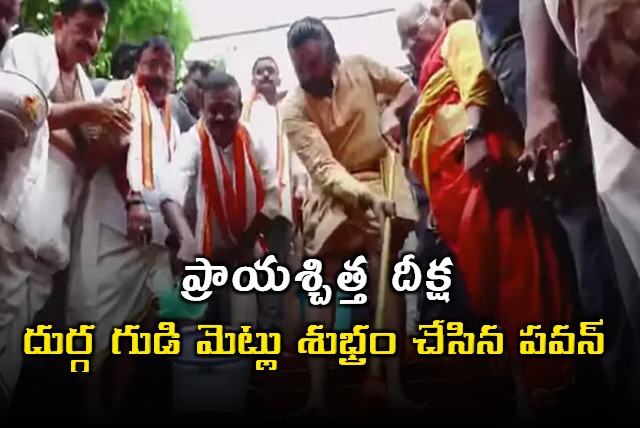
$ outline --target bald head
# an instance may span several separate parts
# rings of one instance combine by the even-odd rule
[[[426,12],[427,12],[428,8],[432,2],[428,0],[422,1],[411,0],[409,1],[403,1],[396,9],[396,22],[398,22],[412,18],[416,19]]]
[[[396,9],[397,13],[396,23],[398,35],[400,39],[402,48],[406,53],[407,57],[416,70],[420,69],[421,63],[435,41],[444,28],[443,14],[437,6],[435,0],[416,1],[415,0],[405,2]]]
[[[447,25],[462,19],[471,19],[474,13],[474,9],[471,5],[475,3],[473,0],[425,0],[421,1],[413,0],[402,1],[396,9],[398,22],[413,18],[418,18],[428,11],[435,16],[439,16],[444,17]]]

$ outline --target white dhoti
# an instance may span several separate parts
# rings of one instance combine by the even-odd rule
[[[51,291],[53,274],[65,268],[69,261],[70,226],[74,217],[76,201],[80,191],[82,182],[76,174],[75,165],[58,150],[49,143],[49,128],[47,122],[37,131],[34,141],[10,154],[5,161],[0,179],[0,386],[11,396],[17,383],[24,354],[23,341],[26,326],[32,323],[36,315],[44,306]],[[19,73],[29,78],[52,100],[56,99],[56,90],[60,77],[59,64],[54,35],[42,36],[33,33],[23,33],[9,41],[0,55],[0,66],[7,70]],[[78,80],[83,97],[87,100],[95,98],[91,84],[82,66],[78,64],[76,68]]]
[[[55,148],[49,147],[49,155],[46,164],[46,176],[40,178],[36,186],[21,205],[20,215],[13,225],[4,222],[0,228],[0,305],[0,384],[5,395],[11,397],[18,381],[24,354],[23,337],[27,326],[31,327],[36,315],[45,305],[51,293],[53,284],[53,275],[67,266],[69,261],[70,229],[78,196],[81,189],[72,163]]]
[[[109,84],[103,93],[103,97],[123,97],[133,118],[133,130],[129,137],[126,168],[126,178],[131,190],[141,193],[151,219],[152,243],[146,246],[137,245],[127,240],[127,211],[123,197],[117,187],[112,165],[104,167],[95,174],[88,187],[87,197],[74,233],[67,305],[67,321],[71,327],[81,323],[95,324],[91,370],[95,370],[111,351],[111,337],[114,329],[130,323],[137,324],[145,317],[154,296],[161,290],[173,286],[168,247],[164,246],[168,232],[161,213],[158,191],[155,185],[161,173],[168,165],[179,135],[179,128],[171,116],[167,104],[161,109],[150,100],[146,91],[136,85],[134,78],[124,81],[114,81]],[[150,176],[145,175],[147,170],[153,171]]]
[[[622,136],[619,132],[603,119],[587,89],[583,88],[592,142],[595,176],[598,193],[604,203],[611,221],[617,230],[631,259],[636,271],[640,274],[640,214],[640,158],[640,151]],[[628,304],[635,301],[634,308],[626,307],[634,313],[640,304],[640,289],[620,286],[624,301]],[[619,282],[627,283],[623,279],[619,278]]]
[[[95,190],[101,187],[95,180],[110,180],[107,176],[101,175],[92,181],[88,199],[74,233],[77,238],[73,243],[67,303],[67,322],[71,328],[81,324],[95,324],[91,370],[95,370],[111,351],[111,338],[114,328],[120,328],[126,324],[138,324],[145,316],[153,299],[161,290],[171,287],[173,283],[168,248],[156,244],[141,246],[131,243],[123,232],[104,223],[101,219],[104,207],[103,201],[104,193]],[[157,219],[160,213],[150,213]]]
[[[2,394],[10,398],[18,382],[24,356],[23,338],[25,333],[25,329],[31,325],[35,316],[44,306],[52,290],[52,276],[55,269],[23,253],[16,254],[8,253],[0,247],[0,387]]]

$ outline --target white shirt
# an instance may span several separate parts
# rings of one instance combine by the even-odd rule
[[[8,156],[4,175],[0,180],[0,246],[10,252],[26,251],[60,269],[65,267],[69,260],[70,226],[81,183],[72,162],[49,144],[49,128],[45,125],[38,132],[33,144],[15,151]],[[10,39],[5,46],[0,57],[0,64],[5,69],[23,74],[37,84],[48,97],[53,92],[60,75],[54,37],[24,33]],[[86,99],[94,98],[93,88],[82,67],[77,65],[80,87]]]
[[[178,143],[174,158],[162,180],[163,200],[171,200],[185,207],[189,198],[196,198],[197,217],[195,234],[201,248],[204,225],[204,213],[205,207],[204,190],[202,185],[201,150],[201,142],[198,131],[198,123],[191,130],[182,135]],[[269,160],[269,156],[263,139],[256,136],[252,129],[247,128],[252,141],[250,148],[260,173],[265,197],[262,212],[267,218],[275,218],[279,213],[277,198],[277,172]],[[221,150],[215,146],[212,136],[208,134],[213,150],[218,151],[232,178],[234,174],[236,162],[233,151],[233,144]],[[212,233],[213,251],[231,247],[223,238],[213,216]],[[255,215],[255,208],[252,213],[250,205],[255,198],[255,194],[248,194],[248,215],[253,217],[246,222],[248,226]],[[248,180],[247,193],[254,193]]]
[[[142,193],[146,205],[152,220],[153,242],[163,246],[169,232],[164,222],[160,209],[161,181],[163,173],[167,170],[169,163],[169,149],[173,155],[180,135],[180,131],[176,121],[172,117],[170,139],[168,145],[166,130],[164,124],[163,110],[152,102],[148,102],[152,127],[152,155],[154,182],[154,189],[145,189],[143,185],[142,172],[142,135],[141,92],[134,89],[131,96],[130,109],[133,118],[127,165],[127,176],[131,189]],[[97,173],[92,184],[92,191],[96,191],[102,205],[100,222],[125,235],[127,231],[127,217],[124,199],[119,191],[110,166],[106,166]],[[118,98],[122,97],[127,80],[109,82],[101,96],[107,98]]]
[[[296,154],[291,149],[285,134],[282,130],[277,106],[270,105],[263,96],[258,94],[251,104],[247,120],[256,134],[260,136],[264,143],[267,159],[273,169],[277,172],[280,185],[279,200],[283,216],[292,222],[292,205],[293,187],[306,187],[307,178],[305,170]],[[279,150],[282,155],[282,161],[281,170],[278,170],[278,164]]]

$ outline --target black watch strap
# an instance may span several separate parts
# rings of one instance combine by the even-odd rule
[[[144,201],[142,197],[140,196],[133,196],[126,199],[125,206],[126,210],[129,210],[132,206],[137,205],[144,205]]]
[[[465,143],[470,141],[474,139],[482,134],[482,131],[480,127],[474,126],[470,126],[465,129],[464,134],[464,139]]]

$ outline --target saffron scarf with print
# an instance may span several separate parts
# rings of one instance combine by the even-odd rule
[[[220,149],[214,144],[206,130],[203,121],[198,121],[198,133],[201,144],[202,159],[201,168],[201,175],[204,197],[202,253],[208,257],[213,257],[213,221],[217,225],[216,229],[222,234],[222,238],[230,248],[236,246],[243,234],[264,205],[265,192],[259,168],[251,150],[251,139],[244,125],[238,124],[232,144],[234,164],[233,178],[226,165]]]
[[[141,138],[143,184],[145,189],[153,189],[155,186],[154,180],[153,159],[153,143],[152,124],[149,95],[144,88],[134,83],[133,79],[129,79],[125,84],[123,92],[123,103],[130,112],[133,93],[134,89],[139,92],[140,102]],[[122,154],[116,161],[113,167],[113,172],[117,187],[125,201],[130,191],[130,187],[127,174],[128,150],[123,150]],[[168,159],[170,160],[172,155],[171,142],[171,118],[170,103],[165,102],[163,109],[163,122],[166,133],[167,149]]]
[[[288,156],[288,150],[286,150],[285,137],[284,132],[280,120],[279,109],[275,106],[277,129],[277,160],[278,192],[278,201],[281,209],[282,207],[282,192],[285,186],[285,172],[288,168],[289,157]],[[254,91],[243,112],[243,121],[249,123],[251,119],[251,115],[255,101],[262,96]]]

